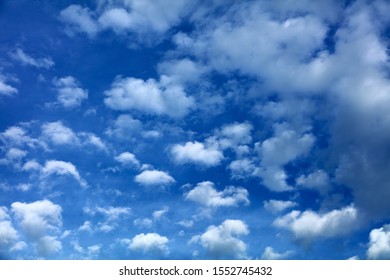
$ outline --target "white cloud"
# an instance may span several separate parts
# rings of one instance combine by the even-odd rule
[[[2,221],[10,218],[8,214],[8,210],[7,207],[3,206],[1,206],[0,209],[0,221]]]
[[[2,206],[0,208],[0,249],[6,247],[11,247],[17,241],[19,237],[18,233],[12,225],[9,214],[8,215],[8,210],[6,207]]]
[[[115,32],[120,33],[125,31],[125,30],[131,28],[134,23],[133,24],[133,19],[126,9],[122,8],[110,8],[112,9],[108,9],[99,17],[99,22],[103,28],[112,28]]]
[[[330,179],[327,173],[322,170],[316,170],[316,171],[306,176],[304,175],[299,176],[296,180],[296,184],[299,186],[309,189],[317,190],[319,192],[323,194],[329,191],[330,187]]]
[[[56,145],[75,145],[79,144],[79,140],[78,138],[71,129],[65,126],[61,121],[56,121],[58,122],[52,122],[43,124],[42,127],[42,136],[43,138],[48,140],[52,143]]]
[[[131,214],[131,208],[125,207],[115,207],[109,206],[111,207],[98,207],[94,210],[92,211],[94,212],[102,214],[106,217],[107,221],[113,221],[117,220],[121,217],[123,217],[127,216]]]
[[[97,33],[106,29],[111,29],[115,32],[122,35],[129,33],[138,35],[140,40],[150,40],[151,35],[162,34],[166,32],[171,28],[180,22],[181,18],[189,12],[192,2],[187,0],[181,0],[170,3],[170,5],[166,5],[166,2],[158,0],[154,1],[137,1],[131,0],[129,1],[116,1],[115,5],[110,1],[100,1],[96,11],[92,11],[88,8],[84,8],[79,5],[72,5],[61,11],[60,16],[63,21],[71,26],[70,34],[74,31],[82,32],[86,33],[89,37],[95,37]]]
[[[170,77],[175,81],[179,83],[194,82],[198,81],[202,75],[206,70],[204,66],[202,66],[195,62],[186,58],[185,59],[164,61],[158,65],[158,69],[161,74],[166,75]]]
[[[286,124],[275,125],[275,136],[264,141],[259,145],[259,151],[262,161],[262,165],[266,167],[271,166],[280,166],[285,164],[295,159],[300,156],[307,154],[313,145],[314,143],[314,135],[306,133],[302,135],[293,130],[286,127]]]
[[[175,183],[175,181],[173,177],[172,177],[167,173],[162,171],[156,170],[146,170],[136,176],[134,181],[142,185],[149,186],[164,186],[169,185]]]
[[[25,192],[29,191],[32,187],[32,184],[29,183],[25,184],[27,183],[22,183],[17,185],[16,184],[16,189],[20,191]]]
[[[167,245],[169,241],[167,237],[159,235],[160,234],[154,233],[148,233],[146,234],[142,233],[133,237],[130,242],[129,247],[131,250],[145,252],[143,253],[152,252],[158,252],[163,254],[164,255],[168,255],[169,253],[169,249]]]
[[[9,81],[10,79],[10,78],[5,76],[0,73],[0,96],[2,95],[6,96],[10,96],[15,94],[18,93],[18,90],[12,86],[6,83],[8,79]]]
[[[227,187],[222,191],[215,190],[214,183],[207,181],[204,182],[198,183],[196,187],[188,192],[185,197],[186,200],[190,200],[198,203],[204,206],[209,207],[226,207],[237,206],[241,203],[247,206],[250,202],[248,198],[248,191],[245,189],[232,186]]]
[[[0,159],[0,165],[3,164],[12,166],[13,168],[20,169],[22,168],[22,160],[27,154],[27,152],[23,150],[16,148],[10,148],[7,152],[4,159]]]
[[[43,167],[35,160],[30,160],[25,163],[24,164],[22,168],[23,171],[37,171],[41,169]]]
[[[24,65],[30,65],[39,68],[44,68],[48,69],[54,66],[54,62],[51,57],[38,58],[34,58],[27,54],[21,49],[17,48],[15,52],[11,53],[10,54],[11,57],[17,61],[18,61]]]
[[[70,24],[73,29],[80,32],[84,32],[88,34],[88,36],[93,37],[97,34],[99,30],[99,26],[94,18],[94,13],[87,8],[83,8],[82,6],[78,5],[71,5],[66,8],[60,12],[60,16],[63,21]]]
[[[37,250],[39,255],[46,257],[59,252],[62,250],[62,243],[59,241],[58,241],[56,237],[50,236],[45,236],[41,238],[40,238],[37,243]]]
[[[81,105],[82,101],[88,98],[88,91],[79,87],[79,84],[74,77],[70,76],[59,78],[54,78],[53,83],[56,87],[58,96],[57,97],[57,102],[67,109],[78,107]]]
[[[86,181],[82,178],[77,170],[77,169],[72,163],[68,162],[61,161],[55,160],[50,160],[45,162],[45,164],[41,170],[41,175],[44,179],[45,178],[51,175],[69,175],[79,182],[79,183],[82,187],[86,187],[87,185]]]
[[[8,127],[5,131],[0,134],[0,139],[7,144],[10,145],[23,146],[21,145],[29,144],[33,141],[32,140],[27,134],[27,132],[24,128],[16,126]]]
[[[370,233],[369,238],[369,242],[367,252],[367,258],[370,259],[390,259],[390,225],[385,225],[380,228],[373,229]]]
[[[153,225],[153,221],[151,219],[147,218],[142,218],[144,219],[135,219],[133,222],[134,225],[137,226],[145,228],[151,228]]]
[[[159,81],[152,79],[144,80],[133,78],[124,78],[118,77],[114,82],[111,89],[104,92],[106,96],[104,102],[111,109],[124,111],[135,110],[149,114],[156,115],[167,115],[171,117],[184,117],[194,105],[194,101],[192,97],[188,97],[184,91],[183,87],[179,84],[175,83],[167,76],[162,76]]]
[[[103,142],[101,138],[92,133],[82,132],[77,134],[83,139],[83,145],[90,145],[95,147],[99,149],[100,150],[105,151],[107,152],[108,150],[107,145]]]
[[[285,259],[289,257],[292,253],[292,251],[287,251],[283,253],[279,253],[274,249],[271,247],[266,247],[261,257],[261,259],[266,260],[274,260]]]
[[[22,241],[20,241],[16,242],[10,249],[10,252],[20,251],[26,249],[28,246],[26,242]]]
[[[256,168],[254,163],[252,160],[248,159],[238,159],[240,160],[235,160],[231,162],[228,166],[228,168],[231,172],[233,178],[246,178],[252,175]]]
[[[234,123],[232,124],[224,125],[221,129],[217,134],[219,137],[218,141],[220,146],[222,149],[231,148],[236,148],[240,144],[248,144],[252,142],[251,131],[253,130],[253,126],[248,123]]]
[[[215,148],[211,147],[207,147],[202,143],[194,141],[196,142],[187,142],[185,145],[177,144],[172,147],[171,152],[174,158],[175,162],[180,164],[185,163],[192,163],[197,164],[208,167],[219,165],[223,158],[222,152]]]
[[[8,150],[6,157],[10,160],[19,160],[26,156],[27,154],[27,152],[16,148],[10,148],[12,149]]]
[[[36,240],[44,236],[45,233],[49,231],[53,232],[57,232],[62,225],[62,219],[61,214],[62,210],[61,206],[55,204],[48,200],[41,200],[30,203],[15,202],[11,204],[11,210],[14,214],[21,227],[26,235]]]
[[[140,163],[134,154],[133,154],[129,152],[124,152],[119,155],[115,157],[115,160],[121,163],[122,165],[127,166],[138,168],[140,167]]]
[[[194,221],[192,220],[182,220],[178,222],[178,224],[186,228],[190,228],[194,225]]]
[[[295,210],[284,216],[278,218],[273,222],[274,226],[287,229],[293,233],[296,239],[305,243],[309,243],[315,239],[322,238],[330,238],[348,234],[357,227],[358,219],[358,210],[353,206],[348,206],[338,210],[333,210],[329,212],[320,214],[309,210],[303,212]]]
[[[279,192],[290,191],[294,189],[289,185],[288,185],[286,181],[288,176],[283,168],[275,167],[268,167],[264,168],[260,167],[255,170],[254,174],[261,177],[263,181],[263,184],[270,190],[275,192]]]
[[[273,200],[268,200],[270,201],[264,201],[264,208],[268,211],[272,213],[278,213],[290,208],[297,206],[297,203],[292,201]]]
[[[286,181],[288,176],[283,168],[284,165],[291,161],[292,161],[301,156],[307,155],[314,143],[315,139],[313,135],[309,133],[303,133],[302,135],[294,130],[290,129],[286,123],[274,125],[274,130],[275,136],[265,140],[261,143],[256,143],[256,147],[259,153],[261,160],[260,167],[255,170],[254,175],[260,176],[263,180],[264,185],[271,190],[278,192],[292,190],[292,187],[288,185]]]
[[[247,225],[243,221],[239,220],[225,220],[221,225],[217,226],[211,225],[203,234],[199,236],[194,236],[190,242],[199,242],[207,251],[209,255],[213,258],[221,259],[228,258],[246,258],[246,251],[247,247],[245,243],[241,240],[237,238],[238,236],[245,235],[249,234],[249,230]]]
[[[165,206],[162,209],[154,211],[152,215],[155,220],[159,220],[160,219],[169,211],[169,207]]]
[[[92,225],[90,221],[86,221],[77,229],[80,231],[92,232]]]
[[[117,207],[110,206],[106,207],[101,207],[89,208],[87,207],[83,209],[85,213],[92,215],[100,215],[104,217],[102,221],[98,223],[98,227],[99,231],[106,232],[110,232],[119,226],[118,221],[127,219],[131,215],[132,211],[130,207]],[[78,230],[92,231],[92,225],[90,221],[86,221]]]
[[[238,2],[233,4],[219,17],[207,17],[206,23],[209,28],[205,28],[203,32],[188,36],[183,34],[175,38],[179,49],[208,62],[211,67],[222,73],[228,73],[232,71],[237,71],[250,76],[260,77],[266,89],[276,92],[309,92],[315,90],[319,84],[325,85],[322,77],[317,77],[319,71],[311,71],[303,62],[310,59],[322,46],[328,30],[327,25],[322,20],[307,13],[296,13],[293,17],[283,16],[279,18],[278,12],[268,12],[262,2]]]
[[[106,132],[109,136],[113,136],[117,138],[126,140],[131,139],[136,136],[140,134],[143,129],[143,127],[142,122],[136,119],[135,120],[132,116],[125,114],[123,114],[118,116],[118,118],[114,121],[112,126],[107,129]]]

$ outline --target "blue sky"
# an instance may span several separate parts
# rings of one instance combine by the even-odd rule
[[[19,0],[0,2],[0,258],[9,259],[390,259],[390,97],[389,58],[390,4],[386,1],[223,1],[155,0],[36,1]]]

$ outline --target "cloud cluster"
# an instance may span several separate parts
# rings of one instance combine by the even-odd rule
[[[69,109],[75,108],[80,106],[82,102],[88,98],[88,91],[80,87],[79,84],[75,78],[71,76],[65,76],[67,77],[57,78],[53,79],[53,84],[56,88],[57,92],[57,102],[63,106],[64,108]]]
[[[353,206],[348,206],[343,208],[324,213],[317,213],[310,210],[307,210],[303,212],[296,210],[276,219],[273,224],[277,227],[286,229],[292,232],[297,240],[304,243],[308,243],[320,238],[330,238],[345,235],[356,229],[358,225],[358,210]]]
[[[282,253],[278,253],[274,248],[270,247],[266,247],[261,257],[261,259],[268,260],[274,260],[285,259],[289,257],[294,252],[290,251],[287,251]]]
[[[175,183],[175,179],[172,177],[167,173],[163,171],[157,170],[145,170],[139,174],[135,177],[135,182],[145,186],[166,186]]]
[[[11,204],[11,210],[23,233],[26,236],[35,243],[38,254],[45,257],[58,252],[62,250],[62,244],[58,239],[58,235],[62,226],[62,215],[61,217],[62,207],[47,200],[40,200],[31,203],[15,202]]]
[[[367,252],[367,258],[370,259],[390,259],[390,226],[388,225],[384,225],[383,227],[374,229],[370,232],[369,238],[369,242]]]
[[[247,225],[243,221],[239,220],[226,220],[218,226],[212,225],[201,235],[194,236],[192,239],[192,242],[198,242],[206,249],[208,254],[213,258],[219,259],[232,258],[242,259],[247,257],[246,254],[247,247],[245,243],[237,237],[249,234],[249,230]]]
[[[169,241],[167,237],[159,235],[158,233],[148,233],[146,234],[142,233],[135,236],[130,240],[123,240],[128,244],[130,249],[134,251],[139,251],[145,253],[153,252],[165,256],[169,254],[169,250],[168,245],[167,245]]]
[[[246,189],[232,186],[227,187],[222,191],[215,190],[214,183],[208,181],[197,183],[196,187],[191,190],[185,195],[185,199],[193,201],[203,206],[208,207],[226,207],[237,206],[242,203],[243,205],[247,205],[250,203],[248,197],[248,192]]]
[[[105,95],[107,96],[104,101],[109,108],[122,111],[129,111],[134,109],[147,114],[156,115],[167,115],[174,118],[181,117],[187,114],[194,104],[193,98],[188,96],[181,85],[176,83],[166,76],[161,76],[160,81],[149,79],[145,81],[141,79],[131,78],[124,78],[118,77],[114,82],[109,90],[105,91]]]
[[[177,144],[172,147],[171,152],[173,156],[175,162],[179,164],[190,163],[198,164],[204,166],[208,167],[215,166],[219,164],[223,158],[223,153],[219,150],[215,148],[211,147],[207,147],[202,143],[196,141],[194,142],[188,142],[183,145],[181,144]]]
[[[83,7],[79,5],[71,5],[61,11],[60,16],[63,21],[69,25],[70,30],[67,31],[71,33],[76,32],[81,32],[86,33],[90,38],[94,37],[100,32],[107,30],[111,30],[119,35],[134,34],[141,40],[145,40],[145,36],[150,36],[151,33],[155,35],[162,35],[180,22],[181,18],[189,12],[193,4],[191,1],[185,0],[176,1],[167,6],[165,1],[158,0],[156,1],[132,1],[117,0],[113,1],[99,1],[99,7],[94,11],[87,7]]]

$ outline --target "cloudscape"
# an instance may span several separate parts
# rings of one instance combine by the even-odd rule
[[[171,0],[78,0],[50,1],[0,1],[0,259],[390,259],[390,3],[385,0],[272,1],[268,0],[222,1]]]

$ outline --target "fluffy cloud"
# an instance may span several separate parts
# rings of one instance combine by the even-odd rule
[[[68,175],[72,177],[79,182],[82,187],[86,187],[87,185],[86,180],[82,179],[77,169],[72,163],[68,162],[61,161],[55,160],[48,160],[50,161],[46,161],[45,165],[42,167],[41,171],[41,175],[44,179],[45,178],[51,175]]]
[[[92,11],[88,8],[77,5],[72,5],[61,11],[60,16],[63,21],[68,24],[70,28],[70,32],[84,32],[90,37],[94,37],[97,33],[106,29],[112,30],[118,34],[123,34],[132,33],[138,35],[140,40],[144,40],[150,37],[150,33],[155,35],[164,33],[180,22],[182,16],[186,15],[189,11],[192,5],[192,1],[182,0],[176,1],[167,6],[165,1],[132,1],[115,1],[115,5],[112,5],[111,1],[99,1],[99,6],[96,11]]]
[[[271,247],[266,247],[261,257],[261,259],[268,260],[272,260],[285,259],[291,255],[292,253],[292,251],[287,251],[283,253],[279,253],[276,251]]]
[[[8,214],[8,210],[6,207],[2,206],[1,208],[0,206],[0,248],[9,247],[15,243],[18,239],[18,237],[19,237],[17,232],[12,225],[11,220],[10,222],[10,217]]]
[[[154,211],[152,215],[155,220],[159,220],[169,211],[169,207],[165,206],[162,209]]]
[[[100,150],[107,152],[108,150],[107,146],[100,137],[92,133],[84,132],[80,132],[82,133],[78,133],[78,137],[79,136],[81,140],[83,145],[88,146],[90,145],[91,146],[95,147]]]
[[[37,240],[44,236],[46,232],[52,232],[56,233],[62,225],[62,219],[61,214],[62,210],[61,206],[55,204],[48,200],[41,200],[30,203],[15,202],[11,204],[11,209],[24,232],[27,236],[35,240]]]
[[[128,166],[138,168],[140,167],[140,163],[134,154],[127,152],[125,152],[115,157],[115,160],[119,162],[125,166]]]
[[[319,192],[324,194],[325,193],[329,191],[330,187],[330,180],[328,174],[322,170],[316,170],[316,171],[306,176],[304,175],[299,176],[296,180],[296,184],[299,186],[309,189],[317,190]]]
[[[314,136],[308,133],[305,133],[301,135],[297,132],[287,127],[286,124],[275,125],[275,136],[264,141],[258,146],[258,150],[261,157],[262,165],[266,167],[271,166],[281,166],[295,159],[300,156],[308,153],[314,143]]]
[[[218,142],[222,149],[232,148],[236,148],[240,144],[248,144],[252,142],[251,131],[253,130],[253,126],[248,123],[234,123],[232,124],[225,125],[216,133],[219,137]]]
[[[195,188],[188,192],[185,196],[186,200],[190,200],[200,204],[207,207],[224,207],[237,206],[241,203],[247,205],[250,203],[248,197],[248,191],[243,188],[239,188],[231,186],[227,187],[222,191],[217,191],[214,186],[214,182],[206,181],[198,184]]]
[[[148,233],[146,234],[142,233],[133,237],[129,243],[129,247],[131,250],[145,252],[143,253],[151,252],[155,251],[153,252],[161,253],[165,255],[169,254],[169,249],[167,245],[169,241],[167,237],[159,235],[160,234],[154,233]]]
[[[28,135],[28,131],[23,127],[19,126],[12,126],[8,128],[4,131],[5,132],[0,133],[0,139],[3,143],[6,146],[11,148],[12,147],[22,147],[35,148],[39,146],[45,146],[38,140],[33,138]]]
[[[123,114],[118,116],[116,120],[113,122],[112,126],[107,129],[106,132],[109,136],[113,136],[120,139],[126,140],[131,139],[137,135],[139,135],[143,129],[143,127],[142,122],[136,119],[135,120],[132,116],[125,114]]]
[[[320,238],[329,238],[344,235],[349,233],[357,227],[358,219],[358,210],[352,206],[348,206],[338,210],[333,210],[329,212],[320,214],[309,210],[303,212],[296,210],[276,219],[273,224],[277,227],[287,229],[293,233],[296,239],[304,243],[309,243],[315,239]]]
[[[6,83],[6,77],[0,74],[0,95],[10,96],[14,94],[18,93],[18,90],[12,86]]]
[[[187,114],[194,104],[193,98],[186,95],[182,86],[173,82],[168,76],[162,76],[159,82],[153,79],[144,80],[133,78],[117,78],[114,82],[111,89],[104,92],[107,97],[106,97],[104,101],[107,106],[115,110],[128,111],[134,109],[148,114],[157,115],[167,115],[173,117],[181,117]]]
[[[297,203],[292,201],[273,200],[269,200],[264,202],[264,208],[268,211],[272,213],[278,213],[283,211],[289,208],[297,206]]]
[[[287,175],[283,167],[287,163],[299,157],[307,154],[313,146],[315,137],[312,134],[308,133],[301,134],[294,130],[290,129],[286,123],[274,125],[274,130],[275,136],[266,140],[261,143],[255,143],[261,159],[260,167],[256,169],[254,174],[262,177],[264,185],[271,190],[276,192],[292,190],[292,187],[286,183]]]
[[[240,160],[235,160],[231,162],[228,166],[228,168],[231,172],[232,176],[232,178],[246,178],[252,175],[253,175],[253,173],[256,169],[256,167],[253,161],[249,159],[238,159]]]
[[[384,226],[380,228],[374,229],[370,232],[369,239],[369,241],[367,253],[367,258],[370,259],[390,259],[390,225],[384,225]]]
[[[222,159],[223,159],[223,155],[221,151],[212,147],[207,147],[202,143],[194,141],[196,142],[187,142],[185,145],[177,144],[172,147],[171,152],[174,158],[175,162],[180,164],[185,163],[192,163],[197,164],[208,167],[219,165]]]
[[[165,61],[158,65],[158,69],[161,74],[166,75],[172,78],[176,82],[180,83],[195,82],[199,80],[199,79],[206,70],[204,66],[202,66],[195,62],[186,58],[187,59]]]
[[[60,12],[60,18],[65,22],[70,24],[72,29],[79,32],[84,32],[88,34],[88,36],[93,37],[96,35],[99,30],[99,26],[94,18],[94,13],[87,8],[83,8],[82,6],[78,5],[71,5],[66,8]]]
[[[71,76],[68,76],[60,78],[54,78],[53,83],[56,87],[58,96],[57,97],[57,102],[67,109],[78,107],[81,105],[82,101],[88,98],[88,91],[81,88],[75,78]]]
[[[21,165],[22,160],[27,154],[27,152],[23,150],[16,148],[12,148],[8,150],[5,156],[5,158],[0,158],[0,165],[2,164],[12,166],[12,167],[17,169],[21,169],[22,166]]]
[[[2,248],[4,246],[8,246],[14,243],[18,238],[18,234],[17,232],[12,225],[10,221],[4,220],[6,221],[0,221],[0,248]]]
[[[142,185],[149,186],[164,186],[172,184],[175,182],[174,178],[172,177],[167,173],[162,171],[156,170],[146,170],[136,176],[134,181]]]
[[[58,241],[56,237],[50,236],[45,236],[41,238],[40,238],[37,243],[37,250],[39,255],[46,257],[59,252],[62,250],[62,243],[59,241]]]
[[[179,48],[208,61],[209,65],[218,71],[224,73],[232,71],[239,71],[244,74],[261,78],[265,87],[271,91],[283,92],[288,91],[312,91],[323,81],[317,77],[318,74],[301,62],[310,58],[321,48],[327,32],[327,27],[322,20],[306,13],[294,13],[294,17],[284,17],[278,18],[278,13],[274,11],[268,12],[262,2],[242,2],[233,4],[220,18],[212,18],[208,23],[208,28],[197,34],[190,36],[179,33],[175,38]]]
[[[217,226],[211,225],[202,235],[193,237],[191,242],[199,242],[207,251],[209,255],[213,258],[221,259],[228,258],[246,258],[246,251],[247,247],[245,243],[241,240],[236,237],[243,235],[247,235],[249,232],[248,226],[244,222],[240,220],[225,220],[221,225]]]
[[[61,121],[56,121],[58,122],[52,122],[43,124],[42,127],[42,137],[47,140],[56,145],[74,145],[79,144],[79,140],[72,130],[64,125]]]
[[[21,49],[17,48],[15,52],[9,54],[15,60],[19,62],[24,65],[28,65],[33,66],[39,68],[44,68],[48,69],[54,66],[54,62],[50,57],[38,58],[34,58],[27,54]]]

